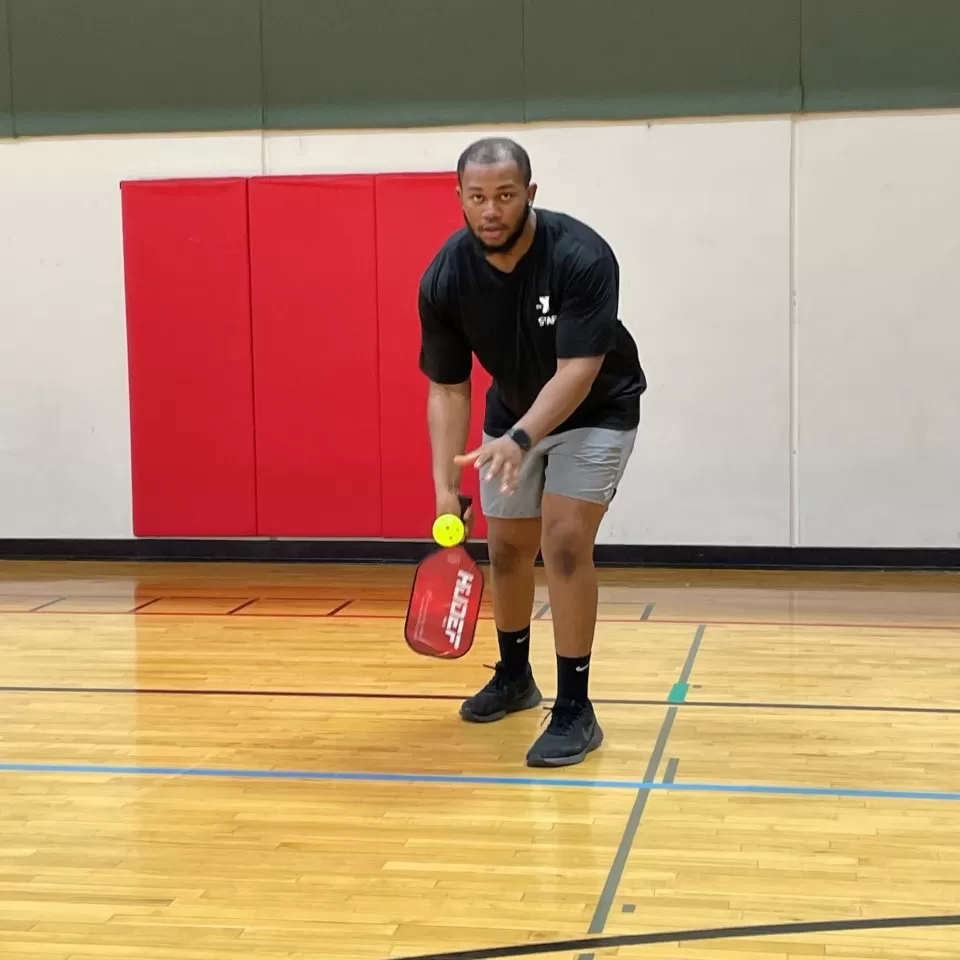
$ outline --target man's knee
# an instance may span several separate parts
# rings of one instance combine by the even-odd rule
[[[523,553],[518,544],[507,541],[494,541],[489,543],[490,553],[490,563],[495,576],[509,576],[515,573],[520,568],[523,557]]]
[[[514,522],[496,521],[489,521],[488,544],[490,563],[494,575],[505,576],[513,575],[525,567],[532,567],[539,551],[539,521],[523,520]]]
[[[576,517],[555,517],[545,526],[542,547],[545,566],[564,578],[572,578],[583,566],[592,564],[594,544],[594,532]]]

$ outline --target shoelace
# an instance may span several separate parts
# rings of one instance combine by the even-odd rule
[[[508,680],[505,673],[500,664],[494,665],[484,664],[485,667],[493,671],[494,675],[489,682],[497,689],[506,687],[509,681]]]
[[[541,726],[549,720],[549,725],[548,729],[555,733],[565,733],[572,728],[579,715],[579,710],[575,704],[555,702],[552,707],[544,707],[546,715]]]

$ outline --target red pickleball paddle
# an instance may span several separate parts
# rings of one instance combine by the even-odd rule
[[[472,646],[479,614],[484,584],[483,576],[477,564],[462,544],[441,548],[422,559],[416,569],[404,627],[405,640],[410,648],[421,655],[445,659],[456,659],[465,655]],[[462,518],[472,502],[471,498],[460,496]]]

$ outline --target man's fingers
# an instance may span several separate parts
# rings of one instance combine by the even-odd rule
[[[479,456],[483,453],[484,448],[482,447],[461,455],[454,456],[454,463],[460,466],[467,465],[477,460]]]
[[[504,463],[504,459],[502,455],[496,455],[490,460],[490,464],[486,474],[486,479],[490,480],[499,473]],[[479,463],[478,467],[482,465]]]
[[[513,488],[516,482],[518,468],[509,457],[502,453],[495,452],[497,448],[488,443],[468,453],[454,457],[454,463],[458,466],[463,466],[473,463],[478,471],[483,471],[486,480],[490,480],[502,472],[503,489]]]

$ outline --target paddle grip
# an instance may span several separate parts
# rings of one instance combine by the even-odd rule
[[[459,496],[460,508],[460,516],[461,520],[464,519],[466,513],[473,501],[472,497],[460,494]]]

